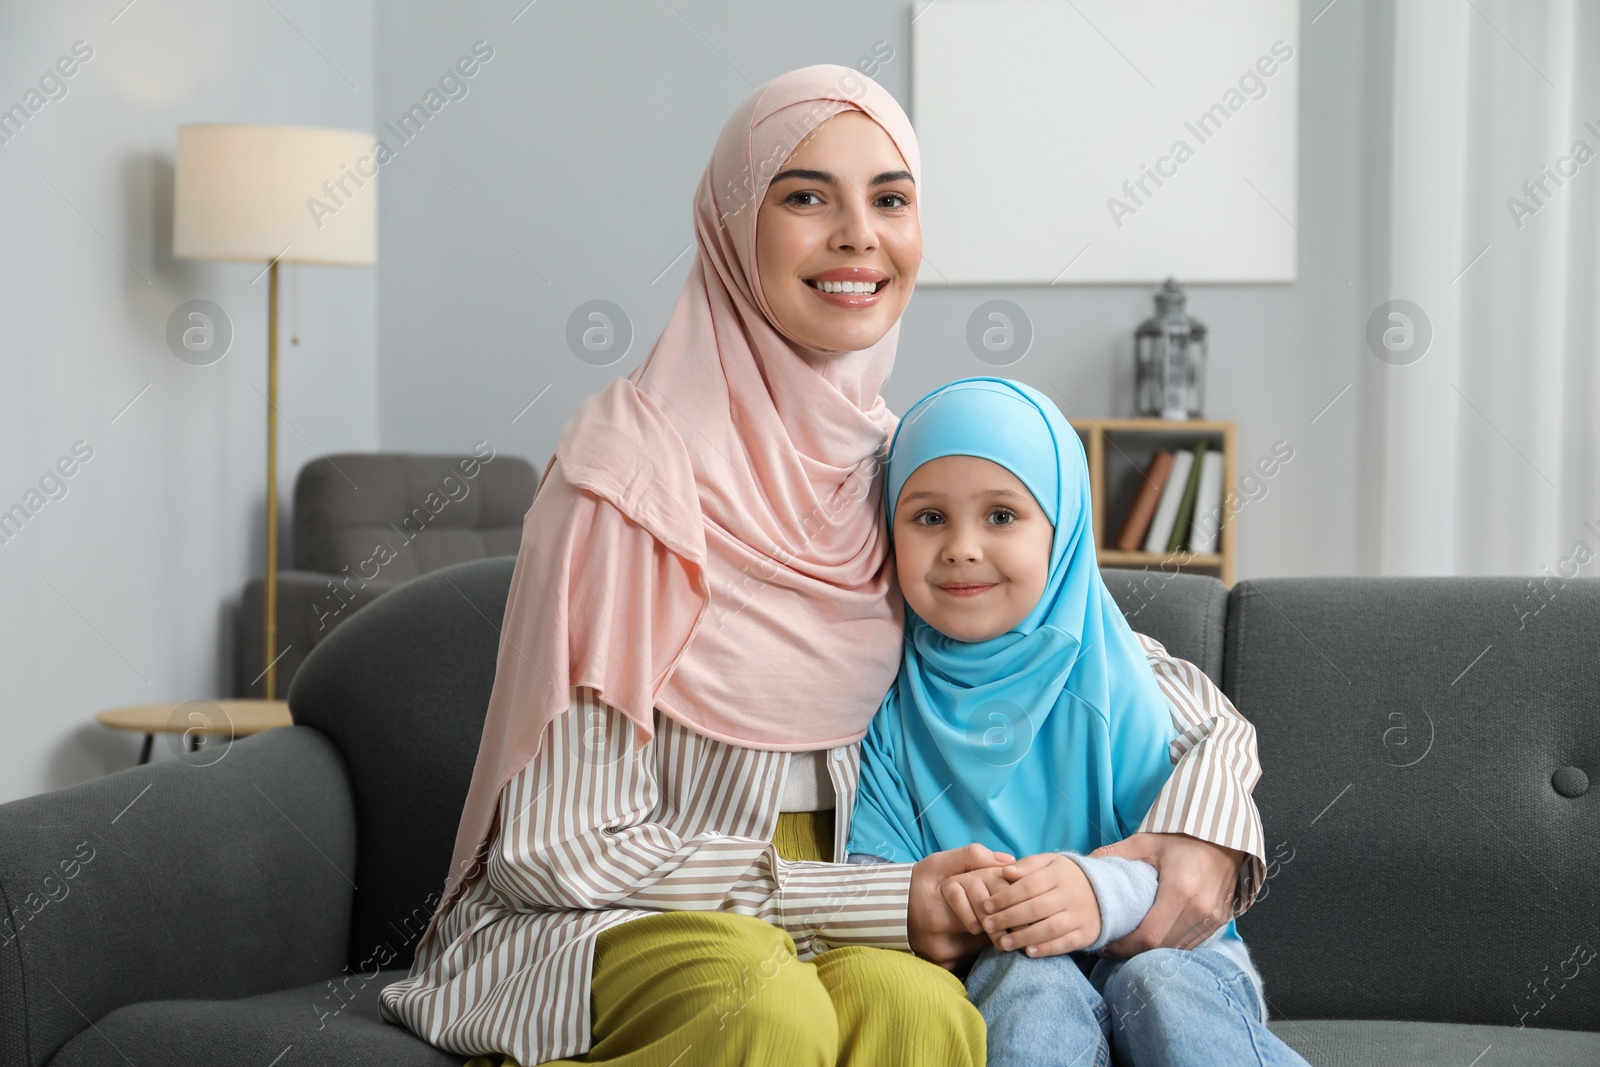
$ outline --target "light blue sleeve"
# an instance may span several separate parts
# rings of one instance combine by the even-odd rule
[[[1171,706],[1141,651],[1109,720],[1113,781],[1113,800],[1120,839],[1133,835],[1171,776],[1174,767],[1170,752],[1171,744],[1179,735]]]
[[[860,744],[860,770],[858,788],[847,840],[847,854],[871,855],[878,862],[917,862],[925,857],[920,841],[912,841],[906,828],[916,826],[916,810],[897,763],[898,716],[894,714],[891,696],[879,709]]]
[[[1155,867],[1146,862],[1118,857],[1093,857],[1069,851],[1061,853],[1071,858],[1082,868],[1094,891],[1100,908],[1101,930],[1097,941],[1082,951],[1094,952],[1138,928],[1154,902],[1158,886],[1158,874]]]

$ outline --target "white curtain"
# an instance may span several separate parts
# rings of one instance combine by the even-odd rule
[[[1556,574],[1579,541],[1600,557],[1600,441],[1596,417],[1600,410],[1600,118],[1600,5],[1580,0],[1399,0],[1394,6],[1393,105],[1388,214],[1387,297],[1419,304],[1433,327],[1432,345],[1421,359],[1407,365],[1370,364],[1380,380],[1378,525],[1381,574]],[[1583,574],[1600,574],[1598,561]]]

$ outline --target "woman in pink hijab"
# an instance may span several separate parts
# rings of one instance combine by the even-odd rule
[[[439,1047],[492,1064],[532,1065],[580,1055],[585,1064],[984,1064],[984,1025],[956,975],[990,942],[965,931],[939,892],[947,876],[1015,860],[975,844],[911,864],[845,865],[861,738],[899,666],[902,608],[882,519],[880,465],[897,420],[880,398],[920,262],[920,157],[908,118],[887,91],[849,67],[818,65],[787,73],[752,93],[728,119],[695,194],[696,258],[667,326],[643,363],[582,403],[565,427],[527,516],[504,617],[494,688],[445,891],[405,979],[382,990],[382,1014]],[[1234,867],[1245,853],[1196,841]],[[1206,909],[1182,901],[1169,908],[1168,921]]]

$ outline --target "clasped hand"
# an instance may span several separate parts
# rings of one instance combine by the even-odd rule
[[[974,844],[931,855],[914,865],[908,909],[908,938],[914,953],[957,973],[990,943],[1004,950],[1023,948],[1040,957],[1085,947],[1099,938],[1100,918],[1097,899],[1080,867],[1068,857],[1053,852],[1019,859]]]
[[[1068,856],[1046,852],[1020,860],[973,844],[931,855],[914,865],[907,916],[908,941],[914,953],[957,973],[988,946],[1030,949],[1029,955],[1045,956],[1085,948],[1100,938],[1100,909],[1082,869]],[[1143,832],[1094,850],[1089,856],[1114,856],[1151,863],[1160,874],[1156,900],[1138,928],[1100,950],[1108,958],[1126,958],[1157,947],[1194,948],[1233,916],[1235,891],[1245,853],[1180,833]],[[995,930],[984,930],[983,921],[993,919]]]
[[[990,867],[946,876],[939,888],[944,901],[970,934],[985,934],[997,950],[1024,950],[1029,956],[1042,957],[1080,950],[1094,943],[1100,937],[1101,919],[1097,897],[1079,863],[1057,852],[1031,855],[1004,867]]]

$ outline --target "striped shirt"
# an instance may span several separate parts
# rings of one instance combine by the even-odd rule
[[[802,962],[840,945],[866,945],[908,952],[906,919],[912,864],[847,865],[845,853],[859,775],[859,742],[833,748],[823,757],[836,799],[833,863],[784,860],[772,841],[795,753],[744,748],[705,737],[656,712],[654,739],[636,748],[632,723],[587,687],[574,687],[570,711],[552,722],[537,755],[502,788],[484,873],[445,907],[432,936],[419,943],[409,976],[380,991],[381,1014],[440,1048],[460,1055],[505,1054],[526,1065],[583,1055],[591,1045],[591,977],[596,935],[604,930],[661,910],[722,911],[758,917],[788,932]],[[1195,665],[1169,657],[1159,643],[1140,636],[1181,732],[1170,748],[1175,770],[1139,830],[1185,833],[1244,851],[1237,914],[1254,899],[1265,874],[1261,827],[1250,793],[1259,775],[1253,729]]]

